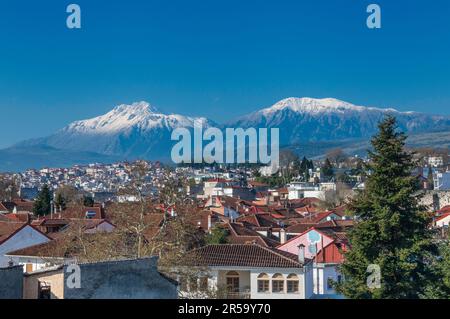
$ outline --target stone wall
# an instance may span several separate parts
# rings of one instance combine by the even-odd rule
[[[161,275],[157,270],[157,257],[152,257],[135,260],[114,261],[84,264],[79,264],[80,270],[80,288],[69,288],[67,284],[70,280],[69,276],[73,276],[74,273],[70,272],[66,265],[64,268],[64,299],[176,299],[178,295],[177,288],[177,283]]]
[[[23,295],[23,266],[18,265],[20,266],[16,266],[4,268],[0,268],[0,299],[22,299]]]

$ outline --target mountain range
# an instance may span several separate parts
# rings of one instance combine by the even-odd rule
[[[243,116],[224,124],[218,124],[204,117],[192,117],[175,114],[165,114],[146,102],[138,102],[128,105],[124,104],[117,106],[107,113],[91,119],[76,121],[47,137],[23,141],[6,149],[0,150],[0,171],[15,171],[46,166],[60,167],[95,162],[111,162],[119,160],[130,160],[140,158],[154,160],[170,161],[170,151],[175,142],[170,140],[172,130],[179,127],[192,129],[196,121],[202,121],[203,127],[264,128],[280,128],[280,145],[307,156],[319,156],[325,154],[331,148],[341,147],[350,154],[363,154],[368,147],[368,138],[377,131],[377,124],[385,115],[394,115],[397,119],[399,128],[410,135],[408,142],[413,146],[437,146],[444,147],[450,145],[450,116],[432,115],[415,112],[400,112],[391,108],[386,109],[380,108],[359,106],[343,101],[331,98],[320,99],[306,98],[286,98],[271,106]]]

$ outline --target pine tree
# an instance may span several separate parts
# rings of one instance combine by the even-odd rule
[[[350,205],[350,211],[354,214],[357,221],[353,230],[349,232],[351,250],[345,254],[345,261],[340,269],[345,279],[343,283],[337,285],[338,291],[350,298],[423,298],[428,286],[438,279],[431,266],[437,259],[437,248],[432,241],[432,235],[428,228],[430,220],[418,203],[419,199],[415,194],[419,189],[419,182],[411,173],[414,166],[412,155],[404,150],[406,135],[397,131],[395,118],[388,117],[379,124],[379,132],[372,140],[373,152],[369,152],[370,163],[367,168],[370,173],[366,182],[366,189],[357,195]],[[368,284],[375,274],[372,271],[378,267],[380,271],[380,285],[373,286]]]
[[[44,185],[38,195],[34,202],[33,209],[34,214],[38,216],[44,216],[50,214],[51,210],[51,202],[52,198],[51,193],[48,186]]]
[[[328,179],[332,177],[334,173],[333,167],[329,159],[327,157],[322,167],[321,168],[321,172],[324,176],[324,177],[328,178]]]
[[[305,182],[307,182],[309,179],[309,173],[308,168],[309,162],[307,158],[305,157],[303,157],[303,158],[300,165],[300,174]]]
[[[84,196],[83,201],[83,205],[86,207],[93,207],[95,203],[93,198],[90,196]]]

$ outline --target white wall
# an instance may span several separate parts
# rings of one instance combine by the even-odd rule
[[[50,267],[55,265],[64,263],[63,259],[54,258],[56,259],[45,259],[38,257],[28,257],[16,256],[12,256],[7,259],[9,259],[13,261],[14,265],[22,265],[23,267],[23,271],[26,272],[26,265],[32,265],[32,267],[31,271],[35,271]]]
[[[8,261],[11,260],[4,255],[10,252],[28,247],[39,244],[48,242],[51,240],[39,232],[29,225],[27,225],[4,243],[0,245],[0,267],[4,267],[8,266]]]
[[[446,172],[442,173],[437,173],[435,178],[434,181],[434,189],[437,190],[450,190],[450,172]]]
[[[305,281],[304,277],[303,272],[300,268],[288,269],[284,269],[280,268],[278,269],[257,269],[251,270],[250,276],[251,280],[251,299],[303,299],[308,298],[305,292]],[[266,273],[271,279],[274,274],[278,273],[282,274],[285,280],[284,287],[285,292],[281,293],[272,293],[272,282],[270,279],[269,286],[269,293],[259,293],[257,289],[258,288],[257,281],[257,277],[262,273]],[[287,286],[286,279],[289,274],[296,274],[299,278],[299,293],[286,293]],[[309,280],[306,280],[306,284],[309,285]],[[307,274],[307,275],[311,276],[311,273]]]
[[[307,198],[316,198],[321,200],[325,200],[325,192],[323,191],[304,191],[304,197]]]
[[[330,277],[333,281],[337,282],[339,273],[337,269],[337,265],[331,264],[315,264],[313,274],[314,290],[314,294],[327,295],[335,295],[336,293],[334,289],[328,289],[328,280]]]
[[[448,216],[439,220],[435,223],[437,227],[440,227],[449,226],[450,220],[450,215],[448,215]]]

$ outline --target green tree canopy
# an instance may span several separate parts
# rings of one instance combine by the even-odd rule
[[[208,244],[225,244],[228,242],[227,237],[229,235],[227,229],[224,228],[219,226],[217,226],[212,228],[211,233],[206,236],[204,241]]]
[[[404,150],[406,136],[397,130],[395,117],[388,117],[379,123],[379,132],[372,140],[373,151],[369,152],[370,161],[367,168],[371,173],[368,177],[365,190],[359,193],[351,203],[350,210],[358,221],[349,235],[351,250],[345,254],[345,261],[340,269],[345,278],[344,282],[338,285],[338,291],[350,298],[420,298],[425,296],[427,287],[438,279],[431,266],[437,258],[437,248],[432,239],[432,235],[429,229],[430,219],[418,203],[419,198],[416,194],[419,189],[418,180],[410,174],[415,165],[411,154]],[[381,282],[378,288],[368,284],[372,278],[373,270],[379,266]]]
[[[34,202],[33,211],[35,215],[40,216],[44,216],[50,214],[51,210],[51,204],[52,196],[49,187],[46,185],[44,185],[36,198]]]

